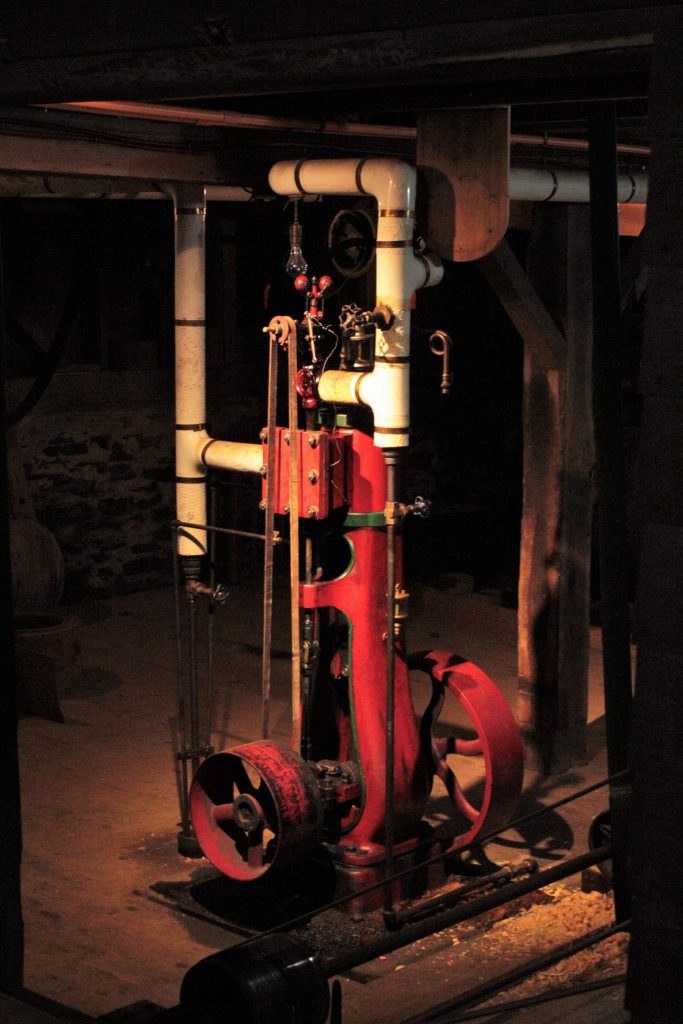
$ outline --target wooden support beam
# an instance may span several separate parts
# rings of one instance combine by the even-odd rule
[[[592,345],[589,210],[585,207],[538,208],[529,254],[530,272],[549,305],[563,324],[566,338],[565,357],[559,368],[548,371],[540,366],[531,347],[525,354],[524,422],[524,484],[519,587],[519,690],[518,713],[526,744],[528,764],[548,773],[558,773],[586,761],[586,738],[589,632],[589,602],[593,453],[591,399],[591,357]]]
[[[482,261],[491,284],[499,285],[500,268],[513,268],[514,300],[504,291],[504,304],[525,342],[523,417],[524,432],[523,503],[521,537],[518,628],[519,660],[518,716],[524,739],[528,766],[547,773],[559,773],[586,761],[586,745],[591,527],[591,472],[593,464],[591,397],[591,300],[589,208],[555,204],[537,208],[529,252],[529,271],[542,297],[565,328],[564,338],[509,248]],[[510,273],[502,278],[509,290]]]
[[[211,185],[221,185],[244,180],[251,185],[249,166],[237,159],[237,155],[227,154],[222,150],[198,153],[184,152],[170,148],[146,148],[142,145],[121,144],[84,141],[65,138],[39,138],[12,134],[4,135],[0,155],[0,173],[34,174],[93,178],[137,180],[144,182],[184,182]]]
[[[7,444],[4,371],[5,349],[3,276],[0,246],[0,823],[0,962],[0,990],[11,991],[22,986],[24,943],[20,877],[21,871],[22,842],[17,724],[17,681],[15,651],[7,476]]]
[[[566,355],[565,339],[553,320],[506,240],[502,239],[495,250],[479,262],[481,269],[523,340],[537,366],[545,370],[559,369],[564,366]]]
[[[348,89],[358,82],[364,87],[386,84],[409,85],[500,79],[512,74],[532,81],[545,57],[545,73],[553,73],[558,58],[588,57],[594,76],[610,65],[611,54],[630,50],[631,68],[649,53],[653,30],[670,4],[640,2],[596,5],[595,0],[575,0],[569,13],[562,4],[528,0],[527,4],[474,3],[445,5],[437,0],[428,0],[419,6],[388,3],[366,5],[359,20],[356,5],[337,6],[334,18],[320,19],[318,6],[305,2],[294,7],[273,2],[259,6],[258,19],[248,6],[211,2],[167,6],[155,17],[147,3],[111,2],[105,19],[93,4],[63,0],[47,7],[38,0],[28,0],[20,5],[5,5],[2,45],[3,73],[0,79],[0,101],[18,103],[103,99],[156,98],[302,92],[320,89]],[[311,46],[311,25],[316,24],[315,45]],[[534,75],[522,72],[532,64]]]
[[[509,187],[510,111],[506,107],[478,110],[430,111],[419,115],[417,130],[417,165],[427,180],[427,241],[431,249],[444,259],[464,262],[479,259],[495,248],[507,230],[509,215]]]
[[[673,1024],[681,1019],[681,967],[683,959],[683,686],[683,464],[680,441],[683,436],[683,257],[683,179],[680,170],[683,153],[683,69],[679,58],[683,47],[683,9],[679,6],[675,18],[656,42],[650,111],[652,158],[645,259],[650,271],[645,313],[641,383],[643,406],[636,503],[638,516],[640,559],[636,600],[636,633],[638,652],[630,761],[633,793],[630,842],[632,917],[626,1000],[633,1024]]]

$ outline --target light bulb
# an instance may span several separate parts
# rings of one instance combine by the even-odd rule
[[[290,248],[290,253],[285,268],[286,272],[292,279],[306,273],[308,265],[303,255],[301,244],[302,233],[301,224],[296,220],[291,223],[289,228]]]

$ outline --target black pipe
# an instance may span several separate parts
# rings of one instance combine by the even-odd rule
[[[449,1015],[465,1007],[487,1000],[499,992],[515,985],[532,975],[595,945],[614,934],[627,930],[628,922],[622,922],[601,928],[587,935],[563,945],[544,955],[510,970],[424,1012],[401,1022],[401,1024],[426,1024],[437,1021],[441,1024],[454,1020]],[[503,1007],[488,1007],[473,1011],[472,1017],[500,1012]],[[462,1019],[466,1019],[471,1015],[462,1015]]]
[[[594,850],[568,859],[520,882],[507,886],[502,890],[487,894],[469,902],[464,906],[444,911],[424,921],[413,924],[398,932],[389,933],[370,942],[362,944],[335,957],[321,958],[320,965],[327,977],[337,974],[343,974],[360,965],[404,947],[422,938],[503,905],[557,881],[612,858],[612,850],[609,844]]]
[[[610,776],[627,767],[632,703],[626,521],[626,482],[622,414],[622,373],[620,315],[620,269],[617,197],[617,150],[615,102],[602,102],[593,107],[589,116],[589,157],[593,310],[593,408],[596,460],[596,491],[598,511],[599,557],[607,761]],[[629,915],[629,897],[627,875],[627,828],[630,784],[624,782],[610,789],[612,840],[614,847],[614,895],[617,920]]]

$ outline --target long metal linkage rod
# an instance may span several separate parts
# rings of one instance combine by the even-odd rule
[[[253,532],[223,527],[219,527],[208,524],[203,524],[186,521],[176,520],[171,524],[174,529],[185,527],[190,528],[200,528],[207,531],[233,536],[239,536],[245,538],[263,541],[266,539],[265,534],[260,534]]]
[[[181,753],[188,748],[183,678],[182,633],[179,568],[176,547],[176,523],[172,527],[172,539],[174,590],[176,646],[176,676],[178,711],[179,746]],[[189,835],[191,831],[189,815],[188,798],[189,785],[186,759],[180,757],[180,777],[179,784],[180,794],[181,828],[183,834]]]
[[[386,713],[385,736],[386,747],[385,764],[385,832],[384,837],[385,859],[385,874],[384,907],[386,914],[393,911],[393,887],[391,883],[394,873],[394,753],[395,749],[394,734],[395,704],[395,601],[396,579],[396,531],[395,512],[397,483],[398,451],[394,449],[384,449],[384,455],[387,477],[387,510],[392,510],[387,518],[386,533],[386,575],[387,579],[386,608]]]
[[[275,473],[276,461],[275,431],[277,410],[277,358],[279,347],[277,339],[273,334],[269,334],[269,357],[266,435],[267,447],[265,515],[262,646],[262,735],[266,740],[270,734],[271,649],[272,643],[274,541]]]
[[[403,1021],[402,1024],[449,1024],[456,1019],[452,1015],[463,1008],[479,1003],[541,971],[603,941],[614,934],[628,930],[629,921],[607,926],[564,944],[544,955],[510,970],[424,1012]],[[501,1012],[498,1006],[475,1011],[477,1016]],[[457,1019],[467,1019],[468,1015],[458,1015]]]
[[[503,1013],[508,1014],[523,1009],[553,1001],[589,993],[605,988],[617,986],[625,983],[626,974],[619,974],[567,987],[550,989],[536,995],[478,1008],[467,1012],[461,1013],[454,1017],[449,1015],[440,1019],[433,1024],[458,1024],[487,1017],[496,1017]]]
[[[291,653],[292,726],[292,748],[299,754],[301,749],[301,651],[299,586],[300,578],[299,553],[299,490],[298,467],[298,396],[296,386],[298,348],[296,327],[289,335],[288,350],[288,401],[289,423],[289,496],[290,558]]]
[[[511,884],[502,890],[489,893],[460,906],[446,910],[427,919],[410,925],[398,932],[388,933],[372,941],[361,944],[335,957],[321,958],[321,967],[328,976],[346,973],[356,967],[401,948],[436,932],[450,927],[514,900],[611,858],[612,854],[611,845],[607,844],[598,849],[567,859],[520,882]]]

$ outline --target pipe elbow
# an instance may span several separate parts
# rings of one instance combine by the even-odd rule
[[[385,158],[368,158],[359,165],[358,177],[362,190],[373,195],[377,200],[381,210],[413,211],[415,206],[416,184],[416,169],[404,161]]]

